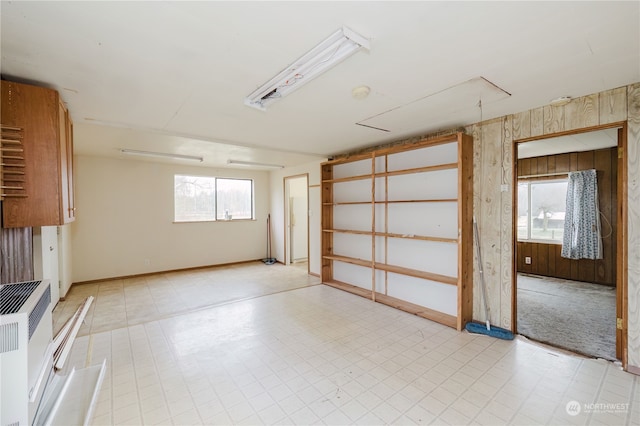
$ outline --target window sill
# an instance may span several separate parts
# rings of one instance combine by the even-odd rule
[[[532,243],[541,244],[558,245],[562,245],[562,241],[546,240],[541,240],[529,239],[525,240],[519,239],[516,241],[519,243]]]
[[[236,219],[226,220],[223,219],[219,220],[209,220],[187,221],[172,221],[173,224],[184,224],[203,223],[218,223],[239,222],[243,222],[256,221],[256,219]]]

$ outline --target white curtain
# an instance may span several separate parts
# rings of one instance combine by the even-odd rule
[[[561,257],[573,259],[602,259],[602,242],[600,221],[596,169],[582,171],[570,172],[567,189],[566,204],[566,212]]]

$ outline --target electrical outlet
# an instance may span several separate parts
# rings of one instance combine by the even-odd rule
[[[527,256],[523,259],[525,260],[525,264],[530,265],[532,262],[532,258],[528,256]]]

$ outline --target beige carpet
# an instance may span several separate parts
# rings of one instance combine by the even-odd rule
[[[614,287],[573,281],[518,274],[518,298],[517,302],[518,322],[518,333],[531,339],[586,355],[615,361],[616,323],[616,292]]]

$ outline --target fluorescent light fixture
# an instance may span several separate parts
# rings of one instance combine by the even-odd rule
[[[555,106],[562,106],[567,104],[573,100],[570,96],[561,96],[550,101],[550,105]]]
[[[268,105],[292,92],[353,54],[361,48],[369,49],[369,40],[347,28],[343,27],[290,65],[280,73],[261,86],[244,99],[245,104],[258,109],[265,110]]]
[[[235,160],[229,159],[226,164],[233,165],[253,167],[267,168],[280,169],[285,167],[283,165],[263,163],[247,161]]]
[[[182,160],[189,160],[203,162],[203,157],[186,155],[176,154],[157,152],[145,151],[129,149],[121,149],[120,152],[124,154],[150,157],[163,158],[175,159]]]

